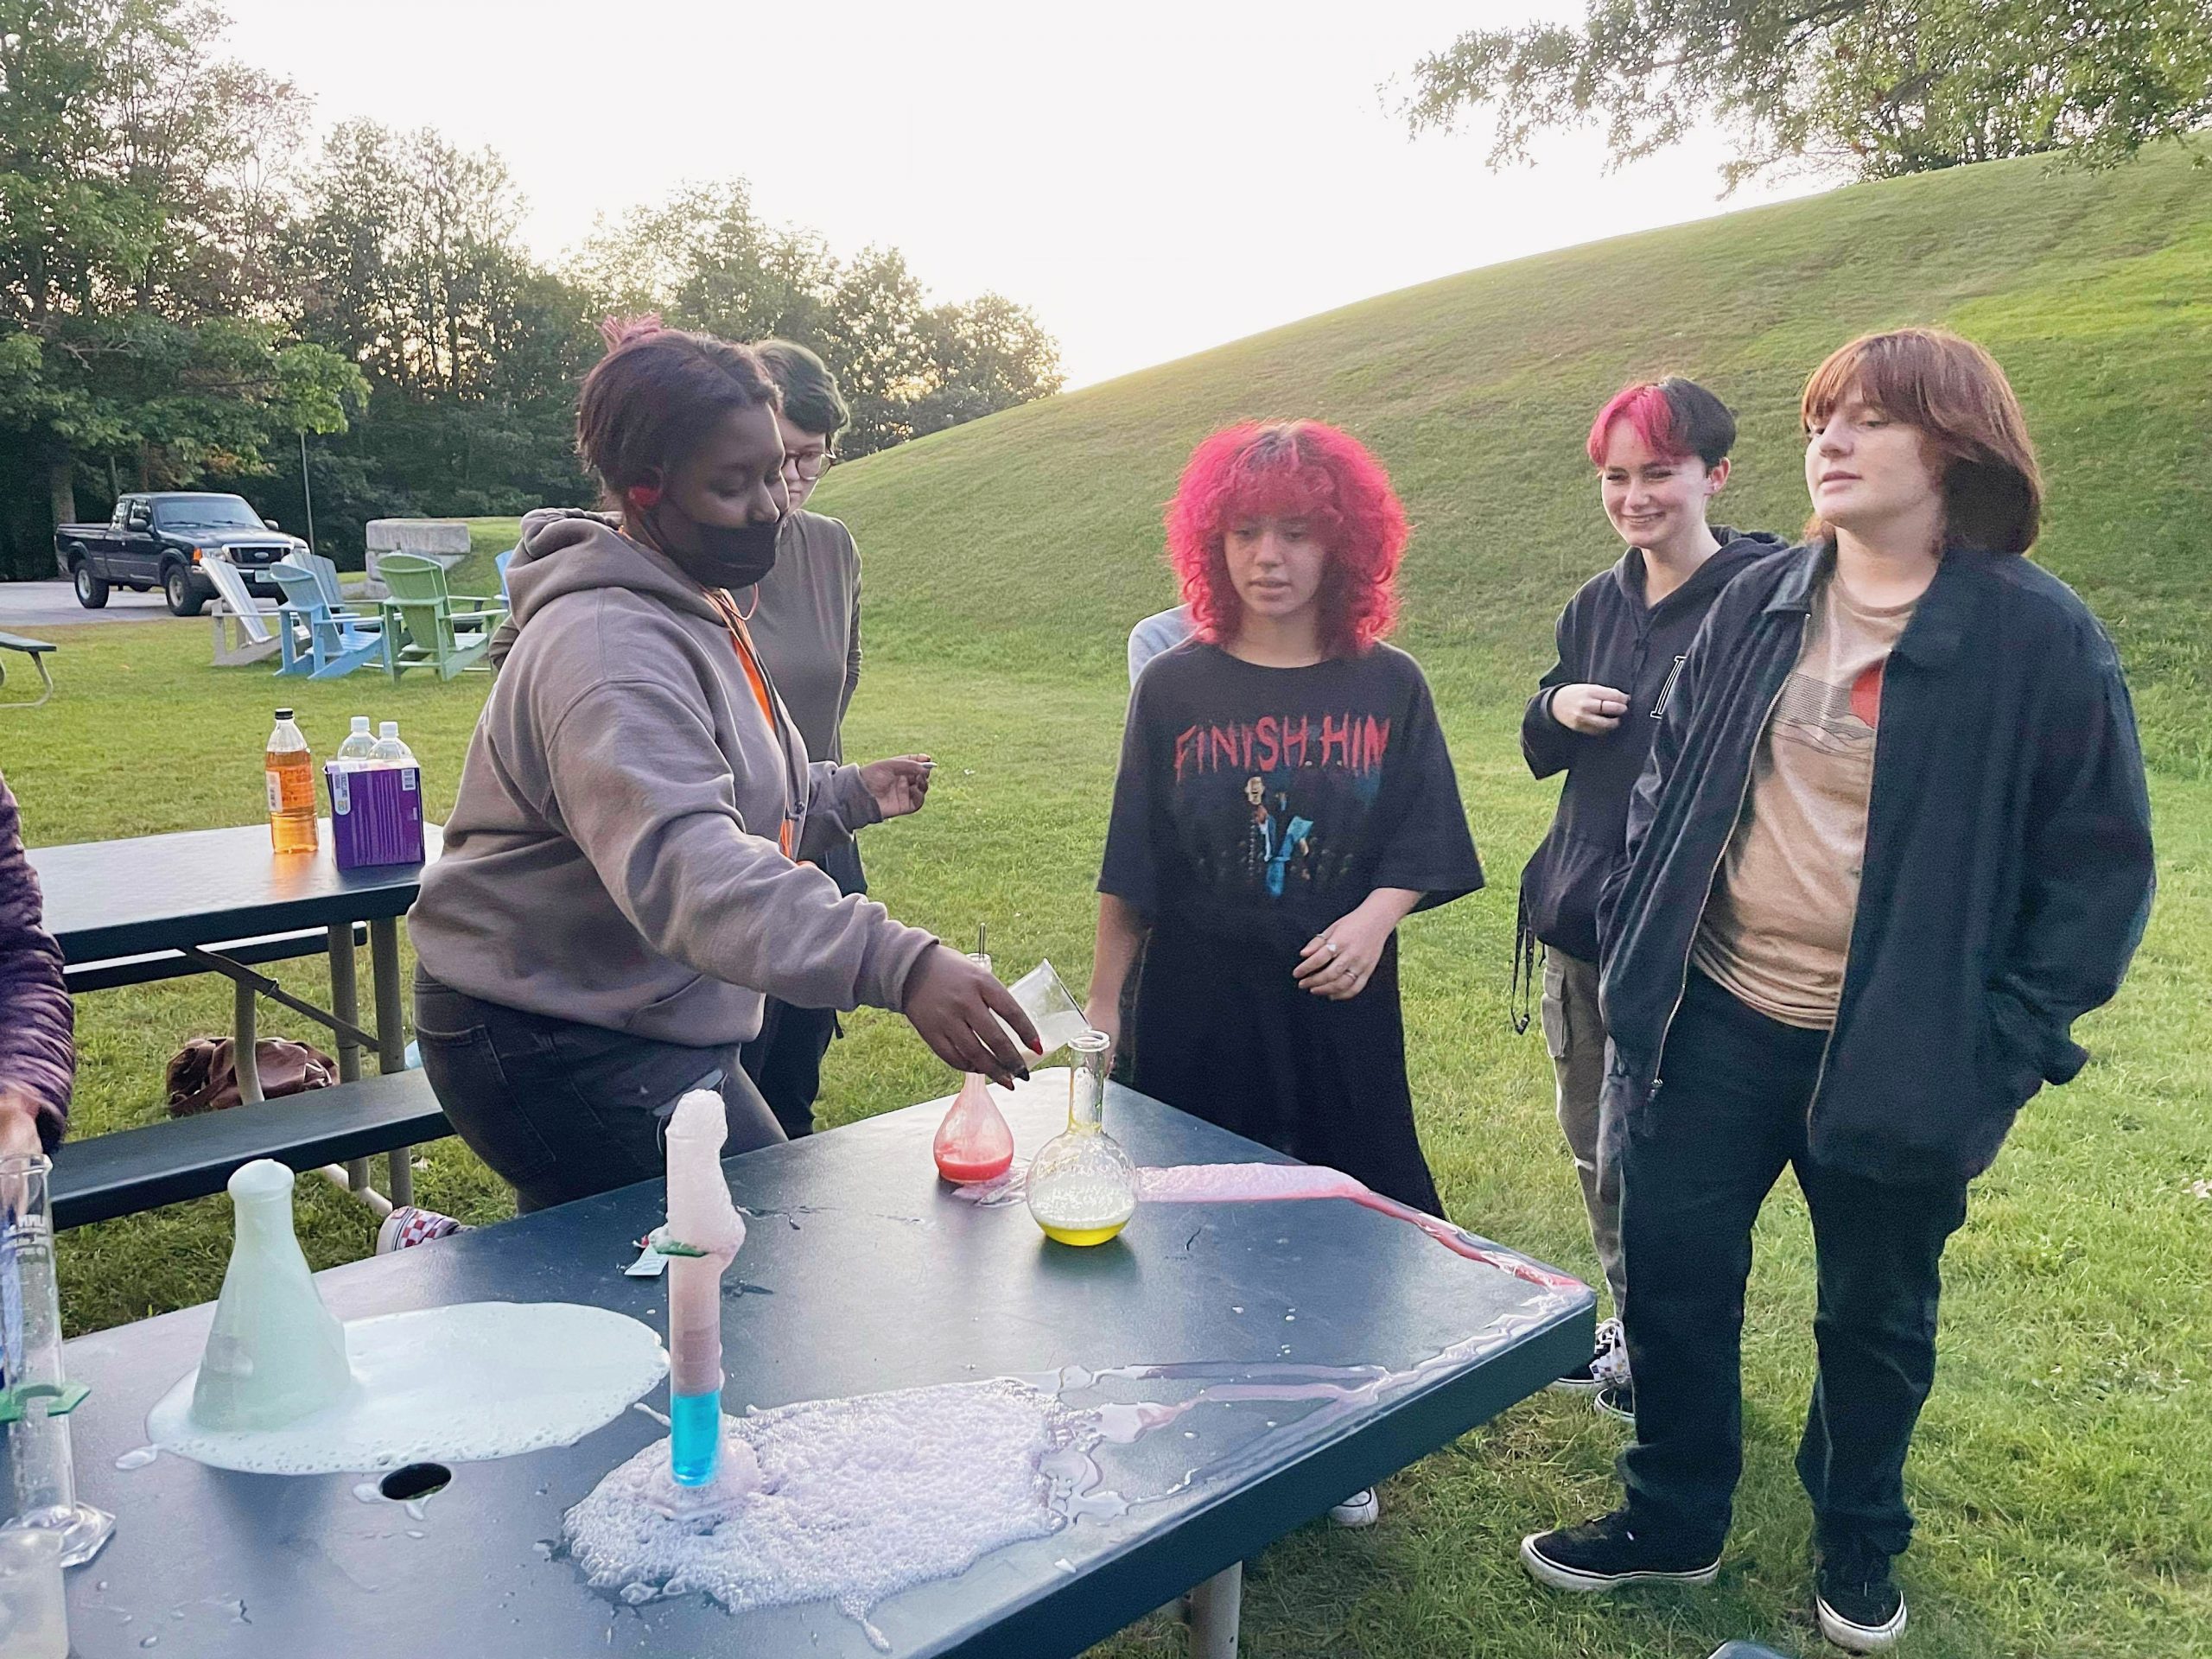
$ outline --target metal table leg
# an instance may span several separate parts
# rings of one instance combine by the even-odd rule
[[[333,924],[327,930],[333,1014],[349,1025],[359,1025],[358,978],[351,924]],[[337,1046],[340,1081],[357,1081],[360,1076],[360,1045],[340,1031]],[[367,1192],[370,1183],[368,1160],[353,1160],[344,1166],[348,1190],[358,1196]]]
[[[385,1074],[405,1069],[403,1007],[397,918],[386,917],[369,923],[379,1070]],[[412,1204],[411,1146],[395,1148],[388,1158],[388,1194],[395,1206]]]
[[[1236,1659],[1241,1612],[1242,1563],[1236,1563],[1193,1588],[1189,1596],[1190,1651],[1192,1659]]]
[[[243,1103],[257,1103],[264,1098],[257,1068],[257,1014],[255,988],[242,982],[234,982],[234,1069]]]

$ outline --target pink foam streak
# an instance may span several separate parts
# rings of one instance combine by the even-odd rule
[[[1318,1165],[1244,1163],[1142,1168],[1139,1172],[1141,1199],[1154,1203],[1211,1203],[1343,1198],[1413,1225],[1456,1254],[1550,1290],[1577,1289],[1580,1282],[1469,1234],[1448,1223],[1379,1194],[1343,1173]]]

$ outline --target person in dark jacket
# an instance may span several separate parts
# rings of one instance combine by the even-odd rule
[[[42,925],[41,893],[22,843],[17,805],[3,779],[0,777],[0,1155],[34,1154],[56,1147],[63,1138],[74,1075],[73,1014],[60,947]]]
[[[1740,1464],[1739,1338],[1754,1218],[1783,1167],[1793,1166],[1809,1209],[1816,1249],[1818,1376],[1796,1465],[1815,1510],[1818,1625],[1828,1640],[1860,1653],[1891,1646],[1907,1618],[1891,1565],[1910,1538],[1902,1467],[1933,1376],[1940,1256],[1966,1213],[1968,1183],[1990,1165],[2018,1109],[2044,1084],[2070,1081],[2088,1058],[2069,1027],[2115,994],[2145,924],[2154,885],[2149,804],[2131,702],[2113,644],[2076,595],[2023,555],[2036,538],[2043,487],[2022,416],[2001,371],[1979,346],[1939,330],[1908,329],[1855,340],[1815,372],[1802,400],[1814,518],[1804,545],[1751,568],[1721,595],[1694,643],[1629,814],[1628,860],[1601,903],[1602,1001],[1614,1052],[1605,1086],[1629,1280],[1624,1329],[1637,1382],[1637,1442],[1622,1455],[1624,1506],[1594,1522],[1524,1539],[1522,1560],[1538,1580],[1567,1590],[1715,1578]]]
[[[1597,907],[1604,879],[1622,855],[1629,799],[1692,639],[1720,589],[1754,560],[1783,547],[1780,537],[1709,525],[1708,506],[1727,481],[1737,423],[1717,396],[1690,380],[1671,377],[1624,387],[1599,412],[1586,439],[1607,517],[1628,548],[1611,569],[1589,580],[1570,601],[1557,622],[1558,659],[1528,705],[1521,730],[1523,755],[1536,779],[1567,772],[1553,826],[1522,874],[1515,964],[1517,1030],[1529,1023],[1517,1001],[1523,975],[1534,977],[1541,945],[1541,1029],[1555,1071],[1557,1116],[1578,1169],[1592,1239],[1616,1314],[1600,1324],[1592,1357],[1553,1386],[1592,1394],[1600,1413],[1632,1421],[1635,1401],[1618,1313],[1625,1295],[1617,1198],[1599,1181],[1599,1121],[1606,1035],[1598,999]]]

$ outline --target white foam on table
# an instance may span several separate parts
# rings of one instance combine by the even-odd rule
[[[633,1319],[606,1309],[569,1303],[481,1302],[424,1309],[346,1323],[345,1329],[353,1386],[340,1402],[291,1423],[268,1430],[214,1430],[200,1427],[190,1415],[197,1370],[183,1377],[148,1414],[147,1430],[153,1445],[212,1465],[250,1472],[304,1475],[379,1471],[421,1461],[480,1461],[572,1444],[618,1416],[660,1382],[669,1363],[657,1332]]]
[[[869,1607],[906,1587],[959,1573],[991,1550],[1058,1530],[1089,1492],[1077,1484],[1096,1478],[1096,1465],[1060,1457],[1098,1438],[1096,1422],[1029,1384],[1005,1378],[791,1405],[722,1421],[726,1440],[744,1442],[759,1463],[758,1487],[706,1506],[673,1486],[667,1440],[658,1440],[609,1474],[564,1520],[568,1548],[595,1586],[631,1603],[701,1591],[734,1611],[825,1599],[863,1622]]]

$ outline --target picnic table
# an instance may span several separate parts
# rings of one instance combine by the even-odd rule
[[[240,1093],[248,1103],[262,1099],[255,1054],[257,999],[265,996],[325,1024],[334,1033],[341,1083],[359,1080],[362,1050],[376,1052],[380,1072],[398,1072],[405,1063],[397,921],[416,896],[422,866],[402,865],[338,870],[327,818],[314,855],[275,854],[265,823],[48,847],[28,852],[42,888],[45,925],[60,944],[73,994],[208,973],[227,976],[234,985],[233,1034]],[[318,1008],[257,970],[256,964],[327,951],[331,969],[331,1008]],[[374,1028],[360,1025],[354,930],[364,923],[371,951]],[[391,1156],[388,1196],[394,1205],[411,1202],[411,1166],[404,1147]],[[437,826],[425,825],[426,853],[435,860],[442,844]],[[365,1160],[353,1171],[355,1191],[367,1192]]]
[[[376,1659],[406,1651],[552,1659],[613,1654],[691,1659],[1071,1656],[1197,1585],[1216,1591],[1201,1653],[1234,1654],[1236,1566],[1294,1528],[1535,1392],[1589,1353],[1592,1299],[1578,1287],[1548,1289],[1450,1252],[1411,1226],[1341,1201],[1141,1206],[1120,1240],[1079,1252],[1044,1241],[1023,1206],[982,1207],[955,1198],[930,1162],[941,1101],[731,1160],[725,1167],[751,1230],[724,1284],[725,1410],[1085,1367],[1228,1361],[1236,1375],[1265,1378],[1298,1366],[1379,1365],[1421,1375],[1318,1421],[1312,1402],[1203,1407],[1167,1429],[1096,1454],[1129,1509],[987,1554],[961,1574],[905,1591],[869,1611],[887,1650],[828,1601],[729,1612],[696,1593],[632,1605],[592,1588],[559,1548],[563,1513],[664,1429],[634,1410],[565,1448],[454,1467],[451,1485],[415,1510],[380,1498],[359,1474],[289,1478],[229,1473],[165,1454],[139,1466],[146,1409],[198,1361],[213,1311],[207,1305],[79,1338],[66,1348],[67,1375],[92,1390],[73,1417],[79,1493],[118,1516],[115,1538],[95,1562],[68,1575],[69,1620],[79,1659],[140,1659],[145,1637],[189,1655]],[[563,1300],[612,1308],[665,1330],[666,1282],[622,1275],[665,1203],[657,1180],[321,1274],[317,1283],[341,1319],[480,1300]],[[1243,1139],[1116,1086],[1106,1122],[1141,1165],[1284,1160]],[[1030,1090],[1007,1111],[1024,1158],[1064,1125],[1064,1109]]]

